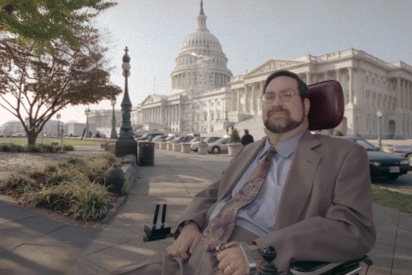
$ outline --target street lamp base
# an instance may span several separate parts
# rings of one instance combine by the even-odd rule
[[[137,142],[133,139],[120,139],[116,141],[115,142],[115,152],[112,153],[114,153],[116,157],[122,157],[128,155],[136,155],[137,157]]]

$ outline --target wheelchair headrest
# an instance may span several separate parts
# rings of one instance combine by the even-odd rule
[[[311,105],[309,115],[308,113],[309,127],[310,130],[320,130],[331,129],[337,127],[343,119],[344,109],[344,100],[342,88],[339,82],[335,80],[329,80],[309,85],[308,84],[310,105]]]

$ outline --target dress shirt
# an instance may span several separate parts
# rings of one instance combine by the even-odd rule
[[[237,225],[259,236],[262,236],[270,232],[274,232],[277,208],[282,192],[284,183],[288,173],[294,152],[300,139],[303,135],[305,131],[302,132],[275,146],[277,152],[272,159],[272,164],[261,190],[253,202],[244,208],[240,209],[236,221]],[[267,140],[264,147],[260,151],[250,165],[232,191],[232,195],[227,197],[218,204],[209,218],[213,219],[232,196],[238,192],[247,181],[271,145]]]

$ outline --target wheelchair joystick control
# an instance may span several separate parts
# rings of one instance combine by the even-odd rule
[[[158,203],[156,206],[152,224],[146,224],[144,228],[144,231],[146,235],[143,239],[146,242],[156,240],[164,239],[168,237],[172,236],[171,229],[171,227],[165,223],[167,205],[165,203],[162,208],[161,225],[157,224],[157,222],[160,206]]]
[[[277,256],[277,252],[275,248],[271,246],[266,246],[261,250],[261,254],[264,260],[264,263],[262,264],[260,273],[257,274],[262,275],[277,275],[278,273],[277,268],[274,264],[273,262]]]
[[[279,273],[276,266],[273,262],[277,256],[277,252],[275,248],[271,246],[265,246],[260,252],[264,260],[264,262],[261,267],[260,271],[257,275],[293,275],[293,274],[289,272],[285,272],[281,271]]]

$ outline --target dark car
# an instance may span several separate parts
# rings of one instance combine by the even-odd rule
[[[391,179],[395,179],[402,175],[407,173],[409,169],[409,165],[408,160],[404,157],[397,155],[381,151],[371,143],[360,137],[343,137],[359,144],[366,149],[369,161],[370,172],[371,178],[375,178],[382,177]]]
[[[399,155],[403,156],[404,157],[408,160],[410,168],[412,167],[412,145],[394,145],[393,148],[393,153]]]
[[[163,133],[159,133],[153,132],[152,133],[148,133],[143,135],[143,136],[137,138],[136,140],[141,141],[151,140],[155,137],[161,135],[163,135]]]

